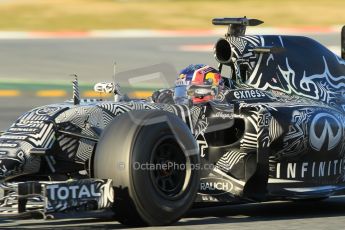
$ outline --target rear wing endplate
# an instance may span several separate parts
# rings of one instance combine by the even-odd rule
[[[343,29],[341,31],[341,55],[342,59],[345,59],[345,26],[343,26]]]

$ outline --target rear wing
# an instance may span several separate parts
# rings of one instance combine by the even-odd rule
[[[345,58],[345,26],[343,26],[341,33],[341,56],[344,60]]]
[[[226,35],[226,37],[233,36],[241,36],[245,35],[246,27],[249,26],[255,26],[259,25],[263,23],[263,21],[256,19],[249,19],[245,17],[241,18],[215,18],[212,20],[212,24],[215,25],[227,25],[228,27],[228,31]]]

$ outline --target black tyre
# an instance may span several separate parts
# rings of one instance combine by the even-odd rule
[[[126,113],[115,118],[113,122],[106,128],[101,137],[94,158],[94,177],[99,178],[112,178],[115,190],[115,214],[120,222],[127,225],[167,225],[179,220],[184,213],[189,209],[195,198],[198,189],[200,177],[198,169],[192,168],[200,163],[198,146],[187,125],[179,118],[171,113],[155,110],[139,110]],[[165,167],[170,165],[174,167]]]
[[[296,199],[292,199],[292,201],[297,202],[301,202],[299,203],[306,202],[319,202],[325,200],[329,198],[328,196],[323,196],[325,197],[320,197],[308,198]]]

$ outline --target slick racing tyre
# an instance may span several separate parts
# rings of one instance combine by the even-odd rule
[[[198,188],[200,179],[199,170],[192,167],[200,163],[198,146],[187,125],[179,118],[172,113],[156,110],[141,110],[125,113],[115,118],[104,131],[97,146],[94,158],[94,177],[99,178],[109,178],[113,180],[115,196],[114,209],[118,221],[124,224],[138,226],[153,225],[153,226],[170,224],[180,219],[183,214],[190,208],[195,198]]]
[[[316,202],[323,201],[329,198],[328,196],[324,196],[322,197],[318,197],[308,198],[292,199],[293,202],[298,202],[302,203],[303,202]]]

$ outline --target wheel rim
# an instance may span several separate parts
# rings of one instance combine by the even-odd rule
[[[152,182],[156,191],[166,199],[176,199],[184,192],[189,178],[187,178],[189,169],[188,165],[188,161],[183,151],[176,140],[172,137],[166,137],[158,141],[154,148],[152,152],[151,162],[155,167],[150,172]]]

